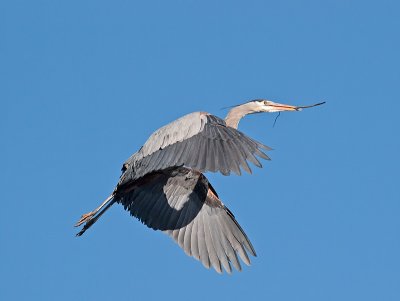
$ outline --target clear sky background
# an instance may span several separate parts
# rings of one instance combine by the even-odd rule
[[[396,1],[156,1],[12,1],[0,3],[1,202],[0,219],[0,300],[291,300],[400,300],[400,204],[399,181],[400,159],[399,119],[400,99],[400,5]],[[265,98],[298,106],[326,100],[327,105],[299,112],[282,113],[273,128],[274,114],[260,114],[248,117],[241,122],[240,130],[275,149],[268,154],[273,158],[252,175],[235,176],[207,175],[224,202],[234,213],[253,243],[258,255],[241,273],[219,275],[186,255],[169,237],[149,229],[127,214],[121,206],[113,206],[101,220],[82,237],[76,239],[73,225],[82,214],[95,208],[113,189],[119,177],[121,164],[141,146],[152,132],[161,126],[189,112],[203,110],[224,117],[227,111],[222,109],[255,98]]]

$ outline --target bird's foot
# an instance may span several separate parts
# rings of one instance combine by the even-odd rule
[[[92,212],[87,213],[82,215],[80,219],[75,225],[75,227],[79,227],[81,225],[86,222],[86,223],[90,221],[93,217],[95,214],[96,213],[92,211]]]

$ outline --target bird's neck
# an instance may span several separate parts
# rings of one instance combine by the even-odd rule
[[[242,104],[244,105],[237,106],[232,108],[228,113],[228,114],[225,119],[226,125],[233,128],[237,129],[240,121],[244,116],[248,114],[255,113],[250,107],[248,108],[244,108],[248,105],[246,104]]]

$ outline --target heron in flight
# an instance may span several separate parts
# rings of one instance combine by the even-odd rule
[[[87,230],[115,203],[121,204],[133,216],[152,229],[162,231],[172,237],[187,254],[200,261],[207,268],[213,267],[220,274],[224,268],[228,273],[232,273],[232,265],[240,272],[241,266],[238,256],[246,265],[250,265],[249,254],[256,257],[256,253],[249,239],[229,209],[223,204],[216,191],[203,173],[209,171],[228,175],[232,172],[241,176],[242,170],[251,173],[249,161],[258,167],[262,167],[259,158],[270,160],[264,151],[269,151],[269,147],[249,137],[237,129],[240,119],[249,114],[264,112],[299,111],[303,108],[319,105],[323,103],[307,106],[295,106],[282,104],[262,99],[257,99],[232,108],[224,120],[205,112],[194,112],[180,118],[155,131],[148,139],[143,146],[124,163],[119,181],[111,195],[96,209],[82,216],[75,226],[85,225],[76,236],[80,236]]]

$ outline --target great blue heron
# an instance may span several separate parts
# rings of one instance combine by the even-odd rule
[[[270,160],[263,150],[267,151],[271,148],[256,141],[237,130],[238,124],[242,117],[248,114],[263,112],[298,111],[309,106],[300,107],[276,103],[266,100],[258,99],[233,107],[224,120],[205,112],[196,112],[186,115],[155,131],[148,139],[144,145],[123,164],[121,177],[114,191],[98,208],[82,216],[75,226],[85,224],[77,236],[81,236],[90,227],[115,203],[120,203],[133,216],[152,229],[162,231],[172,237],[186,253],[200,261],[207,269],[211,266],[220,274],[223,267],[228,273],[232,272],[231,263],[239,272],[241,268],[237,254],[248,266],[250,262],[248,253],[256,257],[256,253],[250,241],[230,210],[223,204],[215,190],[203,174],[205,171],[218,172],[228,176],[232,172],[241,175],[241,169],[251,174],[248,160],[258,167],[262,167],[257,157]]]

